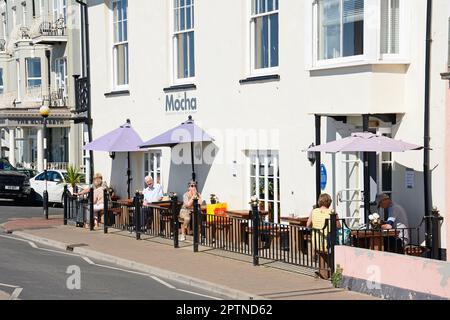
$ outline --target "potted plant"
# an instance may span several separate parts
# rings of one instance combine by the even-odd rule
[[[79,187],[76,185],[81,183],[82,174],[78,168],[72,165],[69,165],[67,169],[66,182],[66,183],[70,185],[72,189],[72,193],[76,193],[78,191],[77,188]]]

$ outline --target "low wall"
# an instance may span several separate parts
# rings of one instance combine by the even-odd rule
[[[361,292],[386,299],[405,300],[446,299],[450,299],[450,263],[445,261],[439,261],[409,256],[369,250],[344,246],[337,246],[335,252],[335,257],[336,271],[338,265],[342,268],[343,280],[342,286],[348,288],[353,291]]]

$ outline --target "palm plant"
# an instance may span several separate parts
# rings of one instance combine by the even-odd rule
[[[79,168],[76,167],[72,165],[69,165],[67,169],[66,182],[67,184],[71,185],[73,192],[77,192],[76,191],[77,184],[80,184],[81,182],[82,174]]]

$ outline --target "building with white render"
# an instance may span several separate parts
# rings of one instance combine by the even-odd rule
[[[215,138],[214,145],[196,149],[198,180],[205,199],[213,192],[232,209],[246,209],[251,194],[257,194],[277,222],[282,215],[308,215],[315,201],[316,169],[304,151],[316,140],[316,128],[320,129],[321,143],[329,142],[362,130],[365,115],[369,131],[420,145],[424,143],[426,0],[331,0],[304,1],[284,0],[152,0],[95,0],[89,2],[93,131],[95,139],[129,120],[145,141],[186,120],[191,114],[196,123]],[[449,84],[440,75],[448,67],[449,15],[450,1],[434,0],[433,5],[431,68],[431,170],[432,202],[444,217],[442,246],[446,248],[449,170],[445,147],[449,139],[446,133],[446,99]],[[424,215],[423,151],[374,155],[370,166],[372,202],[378,192],[386,192],[407,211],[410,227],[417,226]],[[322,161],[324,168],[323,191],[331,194],[338,214],[352,225],[363,222],[363,166],[361,154],[323,154]],[[190,165],[175,164],[169,148],[161,148],[132,155],[133,190],[142,189],[145,174],[152,174],[161,182],[165,190],[182,194],[190,177]],[[106,153],[96,152],[94,170],[102,172],[119,194],[126,195],[126,154],[118,154],[113,161]]]

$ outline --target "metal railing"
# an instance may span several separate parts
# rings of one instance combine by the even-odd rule
[[[329,219],[326,219],[322,229],[268,222],[261,217],[257,206],[252,207],[249,218],[245,219],[226,216],[203,214],[199,208],[198,201],[194,199],[194,208],[192,212],[193,251],[198,252],[200,245],[229,252],[251,256],[254,265],[260,265],[260,260],[281,262],[315,270],[322,278],[329,279],[334,272],[334,252],[337,245],[349,246],[421,257],[438,259],[440,235],[439,230],[441,219],[435,216],[425,217],[417,228],[394,228],[390,230],[349,229],[344,219],[338,220],[336,214],[331,214]],[[64,199],[64,213],[65,221],[74,220],[79,226],[88,223],[92,231],[96,215],[99,223],[103,224],[104,233],[110,228],[127,231],[135,234],[136,239],[141,240],[141,234],[173,240],[174,247],[178,248],[179,219],[180,205],[176,196],[172,196],[170,202],[142,206],[142,195],[137,193],[132,200],[118,201],[111,201],[109,193],[105,189],[103,207],[94,212],[93,197],[93,189],[87,197],[79,198],[70,196],[66,189]],[[432,230],[433,234],[427,234],[424,229],[426,219],[431,219]],[[432,237],[432,247],[423,246],[427,237]]]
[[[66,34],[66,23],[64,18],[59,18],[55,20],[54,21],[45,19],[46,20],[41,21],[39,25],[39,34],[43,36],[65,36]]]

